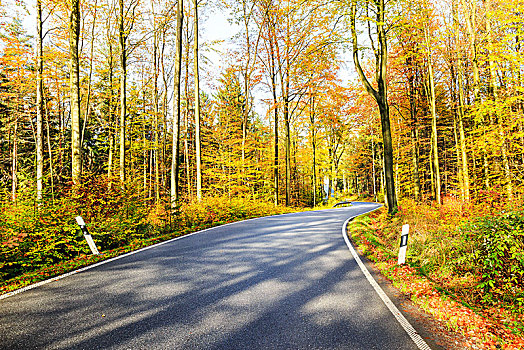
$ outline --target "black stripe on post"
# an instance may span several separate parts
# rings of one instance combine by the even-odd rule
[[[408,235],[402,235],[401,238],[400,247],[402,247],[407,246],[408,240]]]

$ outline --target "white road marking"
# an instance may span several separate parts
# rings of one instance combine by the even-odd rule
[[[384,303],[404,329],[420,350],[431,350],[431,349],[405,317],[400,312],[373,277],[365,266],[349,240],[346,229],[349,221],[357,216],[362,215],[361,214],[348,218],[344,223],[342,229],[342,234],[349,250],[370,284],[371,284]]]

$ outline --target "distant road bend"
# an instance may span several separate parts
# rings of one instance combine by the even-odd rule
[[[277,349],[420,349],[397,320],[368,280],[346,246],[341,229],[348,218],[376,209],[380,205],[369,203],[358,203],[351,207],[283,215],[249,220],[214,228],[166,243],[4,299],[0,301],[0,349]]]

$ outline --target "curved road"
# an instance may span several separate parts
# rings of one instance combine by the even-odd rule
[[[267,217],[222,226],[166,243],[13,296],[0,300],[0,349],[308,349],[418,349],[364,276],[342,238],[341,227],[346,219],[375,209],[378,204],[361,204],[352,207]]]

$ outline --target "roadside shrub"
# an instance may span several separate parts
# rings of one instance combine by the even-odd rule
[[[458,259],[456,269],[459,273],[469,269],[475,274],[481,276],[478,288],[483,291],[482,302],[495,303],[500,300],[516,304],[519,308],[524,306],[524,211],[516,211],[496,216],[487,216],[476,219],[464,225],[460,228],[463,240],[459,251],[462,256]]]
[[[352,232],[363,244],[372,244],[371,258],[378,261],[386,261],[397,257],[402,224],[409,223],[410,229],[407,256],[408,263],[450,292],[459,295],[469,302],[489,307],[504,304],[507,308],[517,311],[524,306],[524,209],[496,214],[493,209],[500,208],[500,200],[496,197],[488,206],[481,204],[471,205],[466,208],[455,200],[448,198],[442,206],[430,203],[415,203],[409,200],[403,200],[396,215],[390,217],[384,209],[354,221]]]
[[[153,204],[143,198],[139,184],[128,183],[125,190],[105,177],[84,179],[83,186],[74,191],[69,188],[64,189],[55,200],[47,200],[38,206],[34,200],[34,193],[21,194],[15,204],[6,197],[0,201],[0,280],[3,282],[16,277],[73,259],[81,260],[91,252],[75,221],[76,216],[82,216],[96,244],[101,251],[106,251],[126,247],[130,250],[184,233],[229,222],[250,218],[289,212],[291,208],[287,208],[260,201],[251,201],[246,199],[221,197],[204,199],[200,202],[187,203],[173,209],[169,203],[163,202]]]
[[[16,203],[12,203],[7,200],[2,201],[0,217],[0,254],[2,258],[0,265],[0,279],[5,280],[26,272],[31,271],[82,255],[91,253],[75,220],[75,216],[82,216],[96,244],[102,249],[112,249],[129,243],[134,239],[148,237],[154,234],[154,229],[146,220],[149,210],[146,202],[139,196],[139,192],[130,184],[128,189],[122,191],[119,186],[110,183],[107,178],[97,178],[85,179],[83,186],[74,190],[65,187],[56,200],[47,199],[39,205],[35,202],[33,194],[20,194]]]
[[[242,198],[214,197],[208,197],[199,202],[192,202],[182,205],[180,209],[181,220],[181,224],[187,227],[202,227],[214,223],[224,223],[257,217],[290,212],[290,209],[280,206],[275,206],[271,203],[260,201],[254,201]]]

